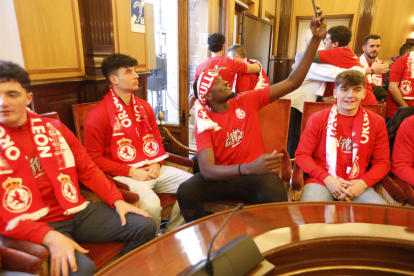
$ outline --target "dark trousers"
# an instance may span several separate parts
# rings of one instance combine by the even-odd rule
[[[254,175],[250,175],[229,180],[221,181],[206,181],[199,172],[179,186],[177,193],[177,199],[183,216],[187,223],[203,217],[207,215],[203,207],[203,202],[207,201],[226,200],[241,200],[250,202],[256,204],[287,201],[287,194],[282,180],[276,174]]]
[[[290,113],[290,119],[288,135],[288,152],[290,157],[293,158],[295,157],[295,153],[298,146],[300,140],[300,136],[302,119],[302,113],[298,110],[297,109],[292,107]]]
[[[125,241],[126,243],[121,252],[121,256],[124,255],[143,244],[153,239],[157,228],[155,221],[153,219],[134,214],[127,214],[126,217],[127,222],[125,226],[121,225],[120,217],[116,211],[105,203],[101,202],[92,202],[82,211],[77,214],[73,219],[65,221],[49,223],[49,226],[78,243],[95,243],[108,242]],[[97,271],[94,263],[85,255],[75,251],[75,255],[78,268],[77,272],[73,273],[69,268],[69,275],[94,275]]]

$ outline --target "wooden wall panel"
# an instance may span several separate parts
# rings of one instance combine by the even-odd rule
[[[148,69],[147,65],[146,44],[146,38],[145,34],[141,33],[136,33],[131,31],[131,26],[130,13],[131,15],[130,1],[120,0],[112,0],[112,4],[114,17],[114,26],[115,44],[115,48],[116,52],[129,55],[137,59],[138,63],[137,70],[142,71],[147,71]]]
[[[77,0],[40,0],[34,1],[16,0],[14,1],[26,71],[27,69],[31,75],[32,80],[69,77],[84,75],[84,67],[82,41],[80,29],[78,5]]]
[[[297,16],[311,16],[314,14],[313,10],[312,1],[308,0],[293,0],[293,11],[291,15],[291,25],[286,27],[290,29],[289,37],[290,37],[288,53],[288,58],[294,58],[295,52],[296,41],[297,25]],[[360,0],[349,0],[345,1],[341,0],[317,0],[317,4],[321,6],[325,15],[334,15],[349,14],[353,14],[355,19],[359,17]],[[353,35],[353,37],[349,45],[353,49],[354,42],[356,33],[356,25],[358,24],[353,24],[351,28]],[[281,38],[279,34],[279,42]],[[282,8],[283,6],[283,0],[282,2]]]
[[[364,39],[366,36],[370,35],[374,15],[375,7],[377,1],[375,0],[361,0],[359,17],[357,29],[355,36],[355,44],[354,51],[358,57],[359,56],[363,53],[363,52],[362,48]]]
[[[373,23],[372,26],[371,33],[380,35],[382,39],[381,42],[381,49],[378,57],[383,60],[387,60],[391,57],[399,54],[399,49],[405,42],[407,38],[411,38],[411,36],[414,31],[414,1],[410,0],[397,0],[391,1],[377,0]]]

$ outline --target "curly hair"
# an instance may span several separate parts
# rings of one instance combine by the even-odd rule
[[[338,85],[347,86],[353,86],[362,85],[364,89],[366,86],[366,79],[364,75],[360,72],[356,70],[347,70],[338,74],[335,80],[335,89],[336,89],[340,86]]]
[[[347,46],[351,40],[352,34],[351,30],[347,27],[340,25],[339,26],[335,26],[330,28],[327,33],[330,35],[330,40],[331,38],[332,43],[338,42],[338,46],[341,47]]]
[[[213,33],[208,36],[208,50],[214,53],[221,51],[224,44],[226,40],[224,35],[219,33]]]
[[[102,72],[106,79],[110,82],[109,77],[112,75],[116,75],[121,67],[130,67],[138,65],[138,61],[136,59],[124,54],[123,54],[114,53],[104,59],[101,65]]]
[[[21,86],[28,91],[31,83],[31,81],[29,77],[29,73],[23,68],[19,65],[15,63],[8,61],[0,60],[0,83],[8,82],[13,81],[19,82]]]

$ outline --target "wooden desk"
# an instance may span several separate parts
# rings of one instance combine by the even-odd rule
[[[297,202],[295,203],[278,203],[245,207],[243,210],[236,212],[217,238],[212,248],[213,252],[233,239],[245,234],[251,235],[265,258],[277,266],[274,275],[331,275],[414,275],[414,208],[357,203],[333,202],[328,205],[323,203]],[[212,237],[228,215],[229,211],[207,217],[183,226],[142,246],[100,271],[97,275],[176,275],[205,258],[208,245]]]

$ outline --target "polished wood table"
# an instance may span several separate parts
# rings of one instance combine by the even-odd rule
[[[278,203],[250,206],[236,212],[214,242],[212,249],[213,252],[232,240],[247,233],[252,236],[264,258],[277,267],[270,275],[414,275],[414,208],[360,203],[334,202],[327,204],[323,202],[296,202],[292,203]],[[176,275],[181,274],[206,257],[207,248],[211,239],[231,211],[227,211],[209,216],[183,226],[140,247],[101,270],[97,275]]]

